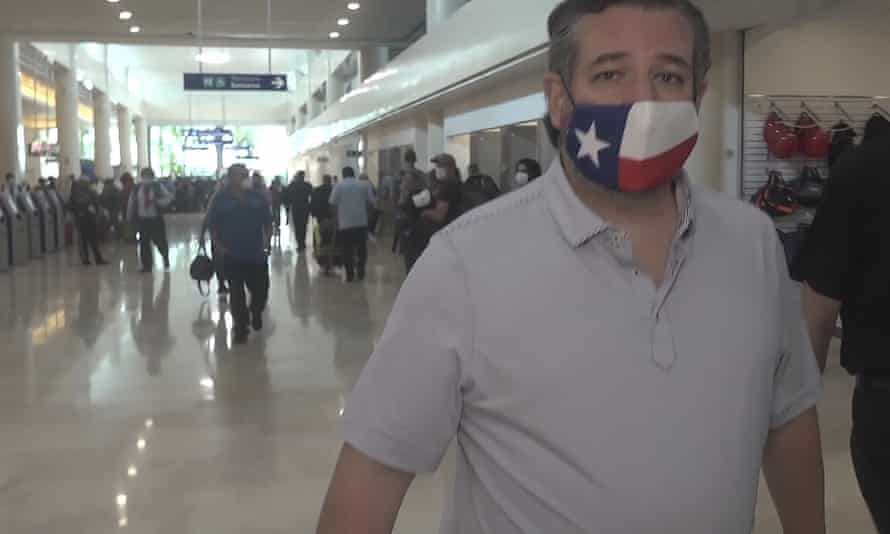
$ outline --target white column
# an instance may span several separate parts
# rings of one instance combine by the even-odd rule
[[[712,43],[713,66],[709,76],[709,88],[701,103],[700,114],[701,120],[699,142],[685,167],[691,181],[725,192],[737,198],[740,194],[741,174],[740,170],[742,109],[742,72],[743,52],[740,32],[726,31],[715,34]]]
[[[59,173],[61,178],[66,178],[72,175],[79,177],[82,171],[80,162],[81,156],[80,130],[78,110],[79,106],[78,87],[74,71],[56,63],[55,70],[55,83],[56,121],[58,132],[60,159]],[[65,179],[59,181],[65,183]]]
[[[372,75],[381,70],[387,65],[389,58],[389,49],[385,47],[364,47],[359,52],[359,82],[363,82]]]
[[[722,110],[723,114],[723,148],[721,169],[722,183],[718,184],[724,192],[735,197],[741,197],[742,183],[743,110],[744,94],[744,31],[727,31],[720,35],[720,65],[715,69],[714,76],[721,78],[724,94]]]
[[[440,111],[439,113],[429,113],[427,124],[428,157],[425,162],[418,161],[418,167],[423,168],[432,166],[428,159],[446,151],[446,146],[444,132],[444,119],[443,115]]]
[[[24,146],[24,128],[22,120],[22,102],[20,90],[20,83],[18,59],[18,45],[10,36],[0,35],[0,176],[12,171],[20,179],[24,173],[22,157]]]
[[[94,158],[97,177],[101,179],[113,178],[113,171],[111,163],[111,137],[110,133],[111,111],[110,101],[106,93],[98,89],[94,89],[92,93],[93,98],[94,116],[95,140],[95,154]]]
[[[128,108],[120,104],[117,109],[118,117],[118,130],[121,161],[120,170],[121,174],[128,172],[133,172],[132,149],[131,116]]]
[[[326,87],[326,103],[328,108],[338,104],[343,95],[344,84],[342,79],[335,71],[329,74]]]
[[[137,166],[139,170],[149,167],[148,127],[147,122],[142,116],[138,116],[134,119],[135,127],[135,132],[137,148]]]
[[[455,12],[467,3],[467,0],[426,0],[427,12],[427,33],[431,32],[439,25],[446,20]]]

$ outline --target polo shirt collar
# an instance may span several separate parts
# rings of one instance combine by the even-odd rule
[[[611,228],[609,224],[580,200],[572,188],[566,176],[559,157],[556,157],[544,177],[548,186],[546,194],[550,211],[565,239],[572,248],[578,248]],[[685,172],[677,182],[675,191],[680,217],[680,222],[677,235],[684,239],[690,236],[694,228],[694,204],[692,192],[688,182],[688,178]]]

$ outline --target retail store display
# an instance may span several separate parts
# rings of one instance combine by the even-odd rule
[[[767,183],[758,190],[751,199],[752,203],[772,217],[779,217],[791,215],[795,213],[799,207],[798,203],[795,201],[793,189],[786,183],[782,174],[777,171],[769,172]]]
[[[793,193],[794,199],[799,205],[809,208],[814,208],[818,206],[823,197],[825,189],[825,182],[819,170],[815,167],[805,166],[799,177],[789,185]]]

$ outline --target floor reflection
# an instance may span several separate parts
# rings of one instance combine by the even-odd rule
[[[171,278],[170,273],[162,273],[160,290],[155,296],[155,277],[151,274],[143,275],[141,282],[141,303],[138,313],[132,315],[130,320],[133,340],[138,351],[146,359],[146,370],[149,375],[154,376],[160,375],[162,371],[162,360],[169,355],[175,344],[175,339],[171,332],[170,324]]]

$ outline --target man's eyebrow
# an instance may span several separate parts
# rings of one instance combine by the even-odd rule
[[[617,51],[615,52],[611,52],[600,55],[593,60],[588,66],[597,66],[605,63],[617,61],[628,58],[631,55],[627,52]]]
[[[657,58],[662,61],[669,63],[688,69],[692,69],[692,66],[689,61],[685,58],[679,55],[668,53],[658,54]]]

